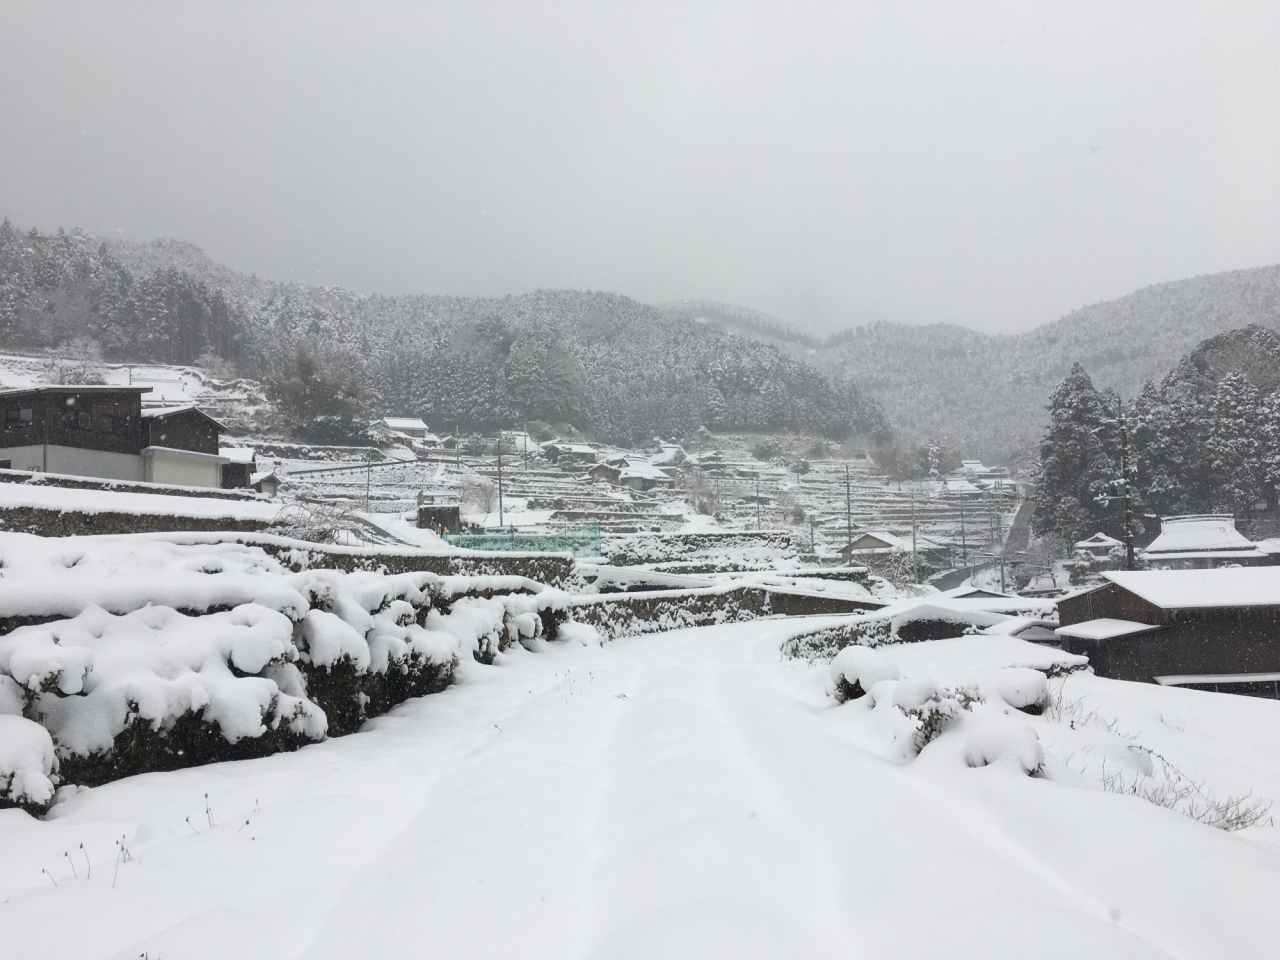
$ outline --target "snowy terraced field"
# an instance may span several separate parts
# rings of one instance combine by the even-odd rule
[[[1046,714],[1028,717],[1007,707],[1009,665],[1048,665],[1064,655],[1003,636],[880,647],[902,679],[874,684],[870,695],[837,706],[828,664],[781,659],[778,647],[798,626],[795,619],[690,630],[594,645],[568,641],[530,652],[515,647],[492,668],[464,662],[456,687],[400,706],[354,735],[267,758],[136,777],[64,797],[44,823],[15,810],[0,810],[0,941],[6,955],[27,957],[328,958],[428,956],[490,958],[862,957],[885,958],[1274,958],[1274,905],[1280,901],[1280,834],[1268,823],[1230,834],[1132,796],[1103,791],[1100,768],[1137,775],[1158,755],[1224,795],[1280,796],[1280,703],[1103,681],[1078,672],[1055,682]],[[984,695],[917,755],[904,704],[918,703],[929,677],[945,686],[970,684]],[[1040,750],[1042,773],[1025,772]]]

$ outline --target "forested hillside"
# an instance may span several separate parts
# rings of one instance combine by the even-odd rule
[[[1125,460],[1138,533],[1143,533],[1143,516],[1223,512],[1245,521],[1275,510],[1280,469],[1280,333],[1254,325],[1204,340],[1157,383],[1149,379],[1128,403],[1110,391],[1097,389],[1084,365],[1075,365],[1049,397],[1050,424],[1039,449],[1041,462],[1033,524],[1040,533],[1061,533],[1070,541],[1101,529],[1118,536],[1123,532],[1116,496]]]
[[[1035,449],[1047,421],[1044,400],[1077,361],[1089,371],[1095,384],[1132,398],[1147,378],[1158,379],[1206,337],[1251,324],[1280,329],[1280,265],[1180,280],[1149,287],[1115,300],[1088,306],[1022,335],[993,336],[951,325],[910,326],[888,323],[862,325],[832,336],[816,347],[803,335],[787,337],[788,325],[752,311],[696,301],[674,307],[713,322],[732,322],[740,312],[746,319],[735,328],[785,346],[796,357],[807,359],[830,376],[850,382],[881,403],[904,441],[934,439],[974,455],[1002,459]]]
[[[712,430],[797,430],[837,437],[885,437],[887,424],[880,408],[852,384],[839,384],[783,350],[610,293],[542,291],[522,296],[489,299],[435,296],[383,297],[262,280],[216,265],[189,243],[103,243],[84,234],[20,232],[6,222],[0,226],[0,350],[58,349],[125,359],[186,363],[226,360],[243,374],[267,379],[292,374],[299,345],[304,344],[329,368],[364,385],[370,413],[418,413],[441,429],[487,429],[534,419],[571,424],[589,434],[618,442],[647,442],[655,436],[689,436],[704,426]]]

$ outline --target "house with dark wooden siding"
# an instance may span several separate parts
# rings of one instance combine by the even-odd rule
[[[131,386],[57,385],[0,391],[0,416],[3,420],[0,436],[0,468],[134,481],[146,480],[146,468],[142,453],[141,395],[150,391],[151,387]]]
[[[142,430],[143,452],[148,462],[147,481],[196,486],[221,487],[223,466],[231,461],[220,454],[219,437],[226,429],[222,423],[191,405],[176,406],[142,410]]]
[[[218,434],[226,428],[216,420],[190,406],[145,409],[140,398],[152,388],[142,386],[50,385],[0,392],[0,468],[96,478],[216,487],[222,486],[221,467],[228,459],[219,455]]]
[[[1111,678],[1270,696],[1280,694],[1280,567],[1239,567],[1185,570],[1113,571],[1102,574],[1108,583],[1058,600],[1059,626],[1056,632],[1065,651],[1087,656],[1096,674]]]

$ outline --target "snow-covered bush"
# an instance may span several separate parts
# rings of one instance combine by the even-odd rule
[[[896,680],[900,677],[897,665],[885,655],[869,648],[857,646],[847,646],[836,655],[831,664],[830,671],[834,686],[834,694],[838,703],[863,697],[875,683],[886,680]]]
[[[295,569],[257,547],[236,543],[179,543],[142,537],[66,538],[55,542],[22,535],[0,533],[0,713],[39,730],[50,746],[50,765],[65,782],[93,785],[136,773],[270,754],[352,731],[407,699],[447,687],[462,656],[488,662],[511,643],[540,644],[546,616],[555,624],[565,616],[568,596],[557,591],[530,592],[539,585],[518,576],[466,577],[420,572],[389,574],[364,570]],[[20,791],[25,806],[40,808],[40,782],[27,762],[20,777],[5,767],[6,792]]]
[[[931,678],[922,676],[900,680],[894,690],[892,704],[917,724],[913,737],[913,744],[917,753],[935,739],[965,712],[969,710],[978,698],[974,692],[965,688],[956,689],[941,687]]]
[[[64,777],[82,783],[98,783],[129,774],[293,748],[325,737],[326,724],[323,712],[305,698],[283,692],[275,681],[261,674],[268,666],[288,663],[297,657],[289,618],[255,603],[193,618],[169,608],[150,606],[119,616],[92,605],[74,618],[20,628],[0,638],[0,670],[26,690],[26,716],[43,724],[57,744]]]
[[[980,767],[1003,761],[1014,763],[1027,775],[1034,775],[1042,772],[1045,761],[1045,754],[1036,731],[1023,719],[1015,716],[987,716],[975,723],[967,735],[965,745],[965,761],[971,767]]]
[[[52,802],[55,789],[51,777],[55,764],[54,745],[48,732],[35,722],[7,713],[0,713],[0,808],[17,806],[34,814],[42,813]]]

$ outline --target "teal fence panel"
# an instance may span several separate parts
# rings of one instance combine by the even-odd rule
[[[598,523],[593,523],[551,534],[535,534],[519,533],[508,527],[486,529],[481,532],[474,532],[445,535],[445,540],[452,545],[473,550],[501,552],[550,552],[559,553],[570,552],[576,557],[592,557],[600,555],[601,547],[600,527]]]

